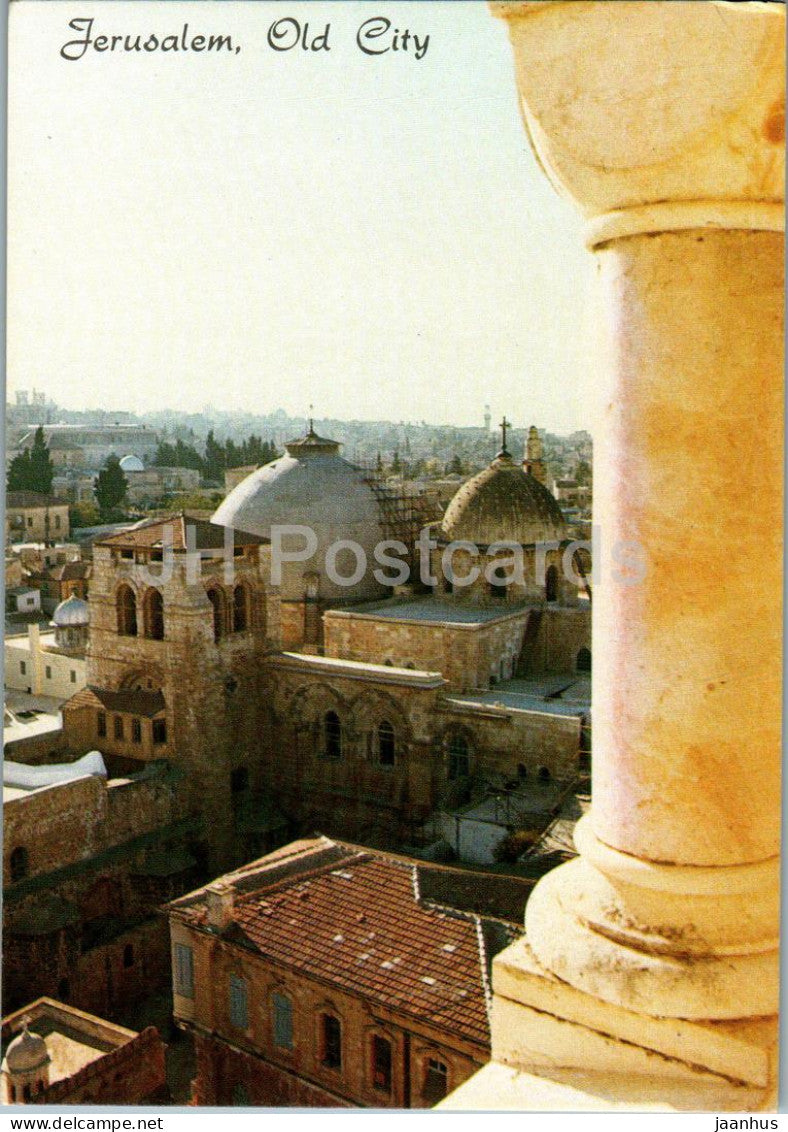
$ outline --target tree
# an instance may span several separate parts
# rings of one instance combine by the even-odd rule
[[[8,491],[31,491],[47,495],[51,495],[54,472],[54,466],[44,436],[43,429],[40,425],[36,430],[32,446],[14,457],[9,467],[7,481]]]
[[[394,450],[391,466],[392,473],[398,474],[402,471],[402,466],[398,448]]]
[[[221,482],[223,478],[223,473],[226,466],[226,453],[225,446],[216,441],[213,429],[208,432],[205,447],[205,475],[208,480],[214,482]]]
[[[446,467],[446,474],[457,474],[462,475],[464,470],[462,461],[458,453],[455,453],[449,462]]]
[[[590,485],[592,472],[590,464],[584,460],[580,460],[576,466],[575,475],[576,482],[580,485]]]
[[[128,486],[126,477],[120,466],[120,462],[117,456],[111,454],[107,459],[104,467],[94,481],[94,490],[100,513],[105,517],[119,506],[125,498]]]
[[[31,490],[32,476],[30,466],[30,452],[26,450],[14,457],[9,466],[7,480],[7,491],[26,491]]]
[[[31,490],[47,495],[51,494],[54,472],[54,468],[49,449],[46,443],[42,426],[39,426],[36,431],[30,453],[30,467],[32,486]]]
[[[100,520],[100,514],[98,508],[94,503],[87,501],[79,501],[69,506],[69,523],[72,530],[85,527],[95,526]]]
[[[204,473],[205,469],[205,461],[194,446],[186,443],[179,438],[174,445],[168,442],[160,442],[154,460],[154,466],[167,467],[192,468]]]

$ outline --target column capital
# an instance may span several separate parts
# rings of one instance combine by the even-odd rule
[[[655,4],[649,0],[498,0],[490,5],[494,14],[506,20],[515,55],[517,82],[526,129],[536,156],[558,192],[571,198],[590,222],[589,241],[592,245],[622,236],[695,227],[771,229],[780,225],[784,186],[784,5],[780,3],[726,3],[721,0],[690,0],[681,4]]]

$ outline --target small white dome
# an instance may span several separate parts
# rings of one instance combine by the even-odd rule
[[[53,614],[52,623],[55,627],[69,627],[84,626],[89,624],[89,607],[87,602],[73,594],[57,606]]]
[[[5,1066],[9,1072],[28,1072],[42,1067],[50,1061],[50,1056],[44,1039],[39,1035],[29,1031],[26,1019],[23,1030],[8,1045],[5,1057]]]
[[[120,459],[120,468],[125,472],[140,472],[145,470],[144,465],[140,458],[137,455],[129,454]]]

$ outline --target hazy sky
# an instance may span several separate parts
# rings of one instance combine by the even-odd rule
[[[9,391],[36,386],[66,407],[198,408],[205,404],[264,412],[280,407],[301,415],[313,401],[316,415],[480,424],[485,402],[520,426],[534,422],[558,432],[586,426],[584,306],[591,266],[573,209],[550,188],[531,154],[521,125],[506,27],[481,3],[38,3],[22,0],[10,8],[9,209]],[[88,52],[78,61],[61,58],[62,45],[85,35],[68,28],[68,20],[92,18],[92,36],[170,34],[231,35],[233,52]],[[357,29],[372,16],[391,19],[391,31],[368,44],[382,48],[406,28],[430,44],[418,61],[412,48],[366,56],[356,44]],[[266,41],[270,25],[283,18],[309,24],[309,40],[329,29],[330,51],[273,51]]]

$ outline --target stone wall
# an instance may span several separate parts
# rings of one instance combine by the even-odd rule
[[[42,1094],[35,1099],[35,1103],[47,1104],[100,1105],[130,1105],[142,1103],[166,1103],[167,1093],[165,1070],[165,1047],[155,1027],[148,1027],[129,1041],[83,1067],[71,1076],[55,1082]]]
[[[10,525],[11,537],[14,542],[27,541],[61,540],[69,536],[69,512],[67,504],[47,507],[27,507],[17,508],[9,507],[6,513],[6,520]]]
[[[400,620],[389,617],[376,618],[370,614],[354,614],[347,611],[327,613],[324,618],[326,655],[351,660],[442,673],[450,690],[460,692],[489,687],[491,675],[497,678],[511,676],[522,646],[528,610],[507,615],[502,605],[500,620],[472,624],[442,623]],[[500,660],[508,658],[509,668],[503,673]]]
[[[501,784],[512,779],[526,780],[536,777],[544,768],[552,778],[564,781],[572,778],[577,773],[583,713],[580,707],[574,716],[483,705],[464,704],[454,700],[442,715],[443,734],[460,726],[469,739],[473,773],[482,774],[490,781],[500,780]]]
[[[109,781],[94,776],[34,792],[6,804],[4,848],[4,1003],[12,1007],[44,993],[110,1017],[130,1002],[169,982],[167,937],[155,909],[188,889],[197,881],[195,863],[189,851],[192,833],[178,777],[167,766],[156,766],[135,780]],[[12,861],[21,848],[27,852],[27,874],[13,880]]]

